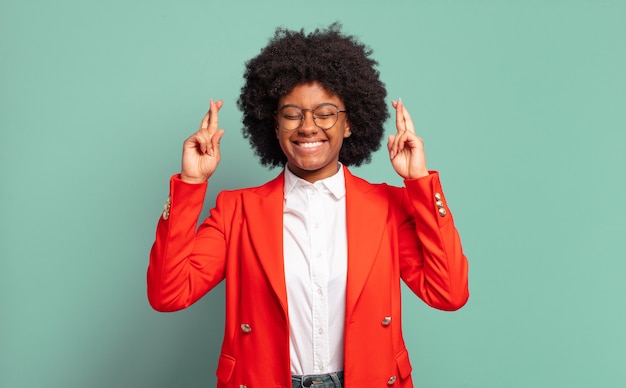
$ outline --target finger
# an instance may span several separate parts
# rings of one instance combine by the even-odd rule
[[[210,115],[210,111],[207,111],[202,120],[200,126],[199,131],[205,130],[209,127],[208,126]]]
[[[404,145],[406,141],[407,135],[407,131],[403,131],[396,134],[390,136],[392,142],[390,146],[390,156],[392,160],[394,158],[404,150]]]
[[[406,131],[404,131],[398,135],[397,135],[395,140],[396,142],[396,153],[398,154],[404,151],[406,140],[407,142],[408,131],[404,130]]]
[[[218,130],[211,138],[210,143],[211,141],[211,147],[208,153],[210,156],[219,157],[220,157],[220,142],[223,135],[225,131],[223,130]]]
[[[208,132],[211,136],[215,134],[218,130],[218,112],[223,104],[220,99],[217,103],[211,100],[210,105],[208,128]]]
[[[194,151],[200,154],[205,154],[207,147],[207,143],[208,137],[204,136],[202,130],[200,130],[189,137],[184,143],[184,150]]]
[[[219,111],[223,105],[223,101],[221,100],[216,101],[218,102],[213,102],[213,100],[210,100],[210,108],[202,119],[201,124],[199,129],[202,130],[207,130],[209,127],[210,120],[212,115],[213,107],[214,104],[217,109],[217,111]]]
[[[400,98],[396,103],[395,110],[396,108],[396,126],[398,133],[400,133],[406,130],[404,115],[404,111],[402,101]]]
[[[387,147],[389,152],[390,158],[391,159],[393,160],[402,150],[402,135],[400,134],[395,134],[397,135],[390,134],[388,138],[388,142]]]
[[[414,124],[412,118],[404,105],[402,105],[402,109],[405,123],[405,128],[409,131],[416,134]]]

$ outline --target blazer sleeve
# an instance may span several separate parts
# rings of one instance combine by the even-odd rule
[[[405,180],[405,194],[402,208],[411,210],[400,226],[399,238],[400,269],[402,278],[411,290],[429,305],[438,309],[452,311],[461,308],[469,299],[468,280],[468,263],[462,249],[460,238],[441,186],[439,174],[432,170],[428,176],[412,180]]]
[[[201,212],[208,183],[198,184],[185,183],[176,175],[170,179],[170,194],[162,216],[158,221],[155,241],[152,246],[147,274],[147,291],[149,303],[155,310],[166,312],[179,310],[188,307],[199,299],[216,285],[224,278],[225,266],[226,246],[220,205],[211,210],[211,216],[196,230],[199,216]],[[222,201],[220,193],[218,204]]]

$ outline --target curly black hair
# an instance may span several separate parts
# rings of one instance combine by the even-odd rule
[[[340,162],[348,166],[358,166],[371,160],[371,154],[380,148],[383,132],[383,123],[389,116],[385,98],[387,93],[383,82],[379,79],[378,62],[371,58],[372,50],[352,36],[343,34],[339,23],[333,23],[328,28],[305,34],[304,30],[294,31],[278,27],[274,36],[260,54],[246,62],[243,86],[237,104],[243,113],[243,134],[249,141],[256,155],[260,157],[262,164],[270,167],[283,166],[287,160],[275,135],[275,113],[279,98],[291,92],[296,85],[316,81],[340,98],[345,104],[351,127],[351,136],[345,139],[339,157]]]

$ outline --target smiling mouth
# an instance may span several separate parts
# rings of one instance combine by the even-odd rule
[[[301,142],[297,143],[297,145],[303,148],[313,148],[321,146],[323,143],[322,141],[318,141],[316,142]]]

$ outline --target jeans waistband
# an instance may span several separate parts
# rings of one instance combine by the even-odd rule
[[[342,388],[344,383],[343,379],[344,375],[343,371],[337,371],[339,372],[328,373],[330,374],[308,375],[292,375],[292,388]]]

